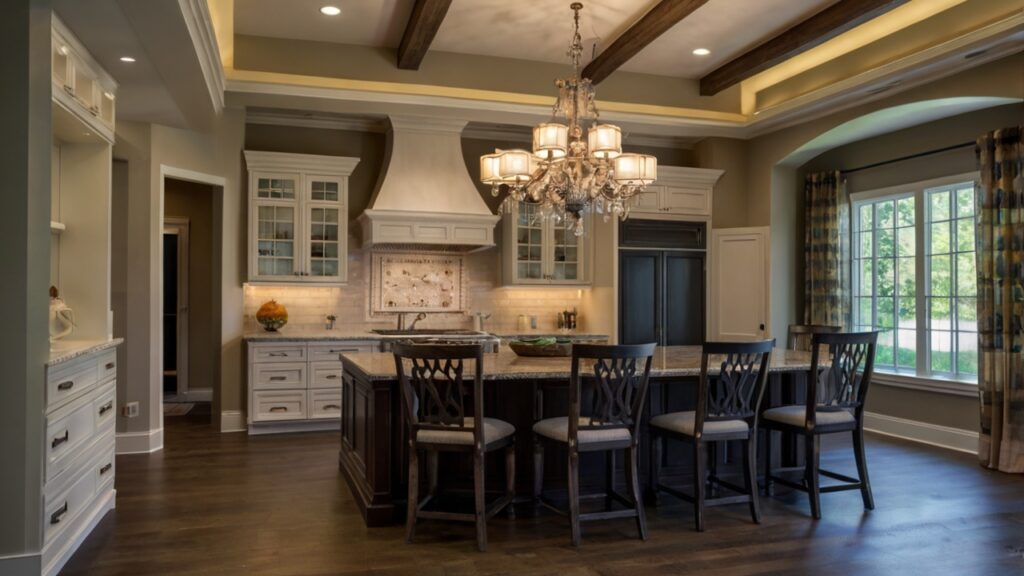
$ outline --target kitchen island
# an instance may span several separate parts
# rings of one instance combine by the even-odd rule
[[[393,355],[384,353],[346,353],[342,355],[344,370],[339,467],[368,526],[389,525],[401,519],[407,487],[407,450],[406,433]],[[498,353],[485,355],[484,367],[486,416],[507,420],[517,428],[517,497],[529,497],[532,478],[532,425],[539,419],[567,414],[570,358],[521,358],[503,346]],[[653,359],[645,422],[652,415],[693,408],[700,367],[700,346],[658,347]],[[791,402],[803,384],[810,366],[810,353],[776,349],[772,357],[766,403]],[[441,463],[443,487],[461,487],[472,479],[469,459],[443,454]],[[672,446],[665,451],[662,472],[670,481],[688,477],[690,459],[684,456],[682,446]],[[583,490],[605,485],[604,456],[587,454],[580,472]],[[545,484],[554,488],[565,482],[565,452],[558,449],[545,451]],[[488,485],[499,487],[503,472],[501,462],[488,460]],[[641,471],[649,469],[646,428],[643,424],[640,441]],[[731,467],[727,449],[720,447],[716,455],[725,471]]]

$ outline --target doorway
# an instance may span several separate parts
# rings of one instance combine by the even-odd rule
[[[211,403],[216,380],[218,340],[216,336],[215,309],[219,294],[216,289],[214,263],[218,247],[214,232],[214,203],[216,199],[215,186],[168,177],[164,180],[164,202],[162,246],[163,297],[162,306],[162,355],[163,411],[165,419],[186,417],[191,421],[211,422]]]

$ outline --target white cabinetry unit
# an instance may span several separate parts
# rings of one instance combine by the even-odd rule
[[[570,225],[566,221],[557,222],[554,218],[542,219],[538,204],[520,202],[516,212],[504,215],[503,234],[503,280],[505,285],[584,285],[590,283],[590,268],[593,227],[593,218],[588,213],[584,221],[585,236],[579,237],[575,236]]]
[[[249,398],[248,421],[250,434],[337,428],[340,423],[342,374],[341,354],[348,352],[370,352],[379,350],[379,342],[372,340],[327,342],[248,342],[248,380]]]
[[[249,172],[249,243],[248,276],[250,282],[341,284],[347,280],[348,178],[360,160],[356,158],[246,151],[245,156]]]
[[[94,60],[55,14],[52,21],[51,43],[53,102],[59,106],[54,118],[55,125],[65,121],[64,114],[70,114],[109,142],[114,142],[115,109],[117,84]]]
[[[712,208],[712,189],[724,172],[723,170],[666,166],[658,166],[658,181],[635,199],[630,213],[642,218],[691,220],[696,219],[710,219]]]
[[[44,537],[43,556],[43,574],[52,575],[57,573],[99,521],[115,504],[115,402],[116,353],[114,348],[109,347],[48,366],[46,372],[46,409],[44,445],[45,462],[43,479],[44,511],[42,521]]]

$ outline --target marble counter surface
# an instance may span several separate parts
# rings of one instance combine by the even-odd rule
[[[275,332],[270,332],[262,329],[246,331],[243,336],[244,341],[268,342],[283,341],[342,341],[365,340],[380,340],[381,336],[372,332],[365,328],[350,328],[340,327],[333,330],[304,328],[290,328],[286,326]]]
[[[574,341],[589,340],[601,340],[605,341],[609,340],[608,334],[602,334],[582,332],[566,332],[546,330],[508,331],[497,330],[490,333],[502,340],[507,341],[522,339],[541,338],[552,337],[561,339],[566,338]]]
[[[119,338],[114,339],[92,340],[61,340],[51,343],[50,347],[49,358],[46,364],[48,367],[65,362],[84,355],[115,347],[123,343],[123,339]]]
[[[498,353],[485,355],[484,366],[484,378],[496,380],[569,378],[571,359],[567,357],[520,357],[503,345]],[[697,376],[700,372],[701,347],[697,346],[672,346],[656,348],[652,363],[652,376],[667,377]],[[394,358],[390,353],[344,353],[343,360],[346,368],[371,380],[390,380],[396,377]],[[776,349],[773,353],[769,372],[791,372],[810,370],[810,352]],[[712,360],[711,367],[712,374],[718,369]],[[467,373],[472,371],[468,366]]]

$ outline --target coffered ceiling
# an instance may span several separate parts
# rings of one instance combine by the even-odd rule
[[[697,79],[722,64],[835,2],[835,0],[709,0],[622,66],[625,71],[689,79]],[[566,50],[573,26],[569,0],[454,0],[431,45],[431,50],[556,63],[567,63]],[[410,0],[234,0],[234,32],[240,34],[397,49],[414,3]],[[581,34],[589,53],[584,60],[601,51],[655,5],[659,0],[586,0],[581,15]],[[342,9],[338,17],[324,17],[318,8],[329,3]],[[708,56],[696,56],[691,52],[698,47],[710,50]]]

